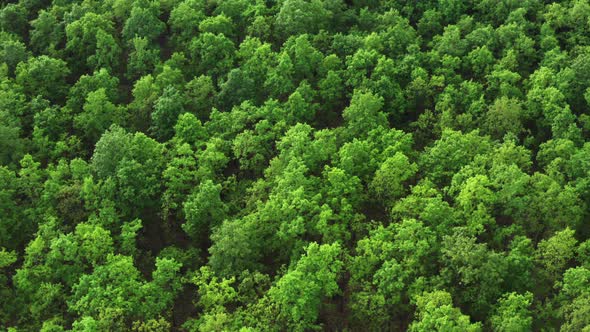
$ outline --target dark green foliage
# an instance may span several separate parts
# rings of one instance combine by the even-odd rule
[[[63,101],[68,89],[66,82],[66,78],[70,72],[65,61],[42,55],[42,56],[31,58],[26,62],[20,62],[16,69],[16,83],[20,85],[25,93],[30,97],[41,96],[53,102],[59,103]]]
[[[586,0],[545,1],[377,0],[85,0],[13,0],[0,3],[0,331],[429,331],[587,331],[590,325],[590,2]]]

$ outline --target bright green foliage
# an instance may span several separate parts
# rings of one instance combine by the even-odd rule
[[[186,105],[187,109],[200,116],[200,118],[204,118],[209,115],[214,97],[216,92],[211,77],[202,75],[193,79],[185,85],[185,94],[187,103]]]
[[[118,96],[117,88],[120,82],[118,78],[111,75],[108,70],[103,68],[90,74],[81,76],[78,80],[69,90],[68,99],[66,104],[73,112],[77,113],[81,112],[89,94],[96,91],[103,89],[110,102],[113,103],[117,100]]]
[[[130,52],[127,67],[127,76],[132,79],[136,79],[152,71],[160,59],[159,50],[149,45],[149,40],[144,37],[134,37],[132,40],[132,51]]]
[[[323,1],[317,0],[310,1],[298,0],[287,0],[282,2],[279,13],[276,17],[277,24],[283,36],[297,35],[305,33],[315,33],[328,24],[332,13],[326,8]]]
[[[206,18],[199,23],[199,30],[202,32],[209,32],[215,34],[222,34],[228,37],[232,37],[233,33],[232,32],[233,28],[231,20],[223,14],[220,15]]]
[[[229,220],[225,220],[214,232],[211,237],[214,244],[209,248],[210,258],[209,263],[217,275],[224,276],[230,276],[235,275],[237,270],[257,270],[261,268],[257,262],[261,257],[261,247],[263,239],[257,232],[255,221],[250,219]]]
[[[234,301],[237,296],[235,289],[231,285],[235,282],[235,278],[225,279],[218,280],[218,279],[208,267],[202,267],[192,279],[191,282],[195,284],[198,288],[199,298],[198,305],[206,311],[217,311],[222,310],[225,305]]]
[[[156,270],[152,273],[153,280],[147,283],[140,280],[140,273],[134,266],[129,256],[110,255],[105,265],[99,267],[90,274],[81,277],[79,283],[73,287],[73,296],[68,305],[70,309],[85,317],[92,317],[101,321],[106,320],[110,324],[121,324],[125,319],[134,318],[146,319],[155,318],[170,302],[179,285],[174,280],[181,265],[171,260],[161,259],[156,260]]]
[[[124,157],[125,153],[129,148],[129,134],[125,132],[125,130],[117,126],[113,126],[108,132],[104,134],[96,145],[95,152],[92,159],[92,164],[95,171],[99,178],[105,178],[114,175],[118,162]]]
[[[88,58],[89,65],[96,69],[101,68],[106,68],[113,72],[115,72],[119,67],[121,54],[122,52],[117,42],[113,36],[103,30],[99,30],[96,35],[96,53]]]
[[[343,117],[347,124],[347,133],[352,137],[362,137],[367,134],[370,130],[380,126],[388,127],[387,119],[382,111],[383,103],[383,99],[382,98],[371,93],[355,91],[349,106],[343,111]]]
[[[0,331],[430,331],[587,331],[590,325],[590,4],[588,0],[541,1],[381,0],[9,0],[0,3]]]
[[[351,176],[341,169],[327,167],[324,171],[324,176],[326,183],[323,197],[325,201],[321,208],[318,221],[316,226],[319,232],[323,235],[324,241],[329,242],[342,240],[349,241],[350,230],[359,227],[364,218],[361,214],[356,212],[361,203],[364,199],[362,192],[362,186],[359,178],[355,176]]]
[[[184,111],[184,105],[183,100],[179,92],[173,86],[169,86],[164,89],[161,97],[157,99],[154,105],[154,110],[152,114],[152,130],[157,138],[161,139],[163,141],[170,139],[173,133],[173,129],[179,117]]]
[[[94,57],[101,56],[104,51],[105,45],[104,45],[106,36],[112,36],[114,29],[112,22],[105,16],[89,12],[78,20],[71,23],[66,26],[66,35],[67,39],[66,50],[77,55],[77,59],[87,59],[88,66],[92,64]]]
[[[136,245],[137,235],[138,231],[142,229],[142,223],[140,219],[136,219],[132,221],[124,224],[121,228],[120,240],[120,244],[121,252],[126,255],[133,255],[137,253]]]
[[[0,60],[8,66],[8,70],[11,75],[14,74],[16,67],[18,63],[26,61],[28,57],[28,53],[26,47],[22,42],[15,40],[6,40],[1,44],[0,49]]]
[[[11,248],[17,244],[21,244],[21,241],[18,240],[23,234],[15,231],[19,226],[20,213],[19,212],[17,197],[18,191],[18,180],[15,173],[4,166],[0,168],[0,203],[2,208],[0,214],[0,226],[6,231],[1,234],[1,242],[4,243]]]
[[[403,153],[399,152],[393,156],[386,159],[376,172],[370,186],[378,198],[391,199],[402,197],[404,192],[404,182],[410,179],[417,172],[418,168],[415,164],[411,164],[408,158]]]
[[[436,183],[445,183],[448,179],[479,154],[488,153],[491,147],[491,144],[488,138],[480,136],[478,132],[473,132],[466,134],[460,132],[445,130],[442,134],[441,139],[436,141],[434,145],[428,149],[422,156],[421,161],[422,165],[428,172],[428,177]]]
[[[27,8],[21,3],[7,3],[0,11],[0,26],[2,29],[2,31],[6,31],[14,34],[18,36],[23,37],[27,29]]]
[[[181,204],[191,192],[197,181],[197,171],[195,154],[188,143],[183,143],[177,147],[175,152],[176,156],[167,166],[162,174],[166,183],[166,190],[162,198],[162,203],[163,213],[167,216],[179,210]]]
[[[284,320],[289,329],[300,331],[314,327],[314,323],[317,318],[323,297],[331,297],[340,291],[337,282],[339,274],[343,264],[339,257],[341,253],[340,245],[320,245],[313,243],[306,248],[306,253],[297,263],[295,267],[278,280],[275,286],[269,290],[270,300],[276,303],[279,309],[279,319]]]
[[[435,236],[431,229],[420,222],[412,219],[408,219],[387,228],[381,227],[371,232],[370,236],[359,241],[356,248],[357,255],[353,260],[350,268],[351,274],[351,284],[356,291],[350,305],[353,317],[358,325],[367,324],[367,319],[371,318],[370,328],[377,328],[388,325],[394,317],[408,312],[409,308],[403,303],[415,286],[419,287],[420,277],[427,273],[428,260],[433,259],[435,240]],[[417,285],[412,285],[412,280],[416,281]]]
[[[519,103],[515,100],[504,97],[495,101],[488,111],[486,121],[486,129],[494,138],[503,138],[504,135],[510,133],[514,135],[518,135],[522,133],[523,129],[522,124],[522,111]]]
[[[151,121],[151,117],[154,102],[158,99],[160,92],[154,82],[154,78],[150,75],[146,75],[137,80],[132,90],[133,100],[128,106],[130,121],[133,128],[140,131],[146,132],[149,128]]]
[[[106,129],[115,124],[121,125],[123,122],[124,116],[120,107],[116,106],[109,100],[105,89],[102,88],[88,94],[82,112],[74,117],[74,127],[80,131],[80,136],[90,143],[90,146],[97,141]]]
[[[157,142],[141,133],[131,134],[127,133],[120,127],[112,126],[101,138],[97,143],[92,158],[92,165],[98,179],[103,181],[104,185],[114,184],[116,192],[114,199],[124,213],[134,215],[143,209],[150,206],[156,202],[160,192],[159,177],[163,168],[162,153],[162,146]]]
[[[529,308],[532,302],[532,293],[527,293],[523,295],[512,293],[508,293],[499,300],[496,310],[496,314],[491,317],[492,326],[494,331],[530,331],[532,327],[532,314]]]
[[[206,137],[206,133],[204,129],[200,120],[195,116],[191,113],[184,113],[179,116],[176,125],[174,126],[175,136],[173,136],[181,142],[185,142],[193,146],[197,146],[201,144]]]
[[[194,58],[195,65],[199,72],[203,72],[215,78],[217,78],[228,73],[232,67],[234,58],[235,47],[232,41],[222,34],[214,34],[210,32],[206,32],[199,34],[199,37],[192,39],[189,48],[191,54]]]
[[[294,72],[292,60],[287,53],[283,52],[278,57],[278,62],[276,67],[270,69],[264,84],[265,87],[270,90],[270,95],[276,97],[284,96],[294,90],[293,77]]]
[[[58,18],[52,11],[41,10],[37,18],[31,22],[30,41],[31,48],[36,51],[45,54],[56,55],[58,47],[64,37],[65,33],[63,26],[63,23],[60,23]]]
[[[476,243],[474,237],[464,235],[458,232],[452,235],[444,237],[441,250],[443,255],[441,259],[445,266],[441,274],[448,277],[447,283],[456,289],[454,294],[460,294],[460,300],[468,307],[470,312],[478,316],[486,316],[490,309],[491,305],[501,294],[503,281],[509,284],[510,280],[505,280],[508,266],[508,258],[501,254],[488,249],[485,244]]]
[[[577,241],[574,237],[574,231],[568,228],[567,228],[562,231],[558,232],[548,239],[542,241],[538,244],[537,251],[537,259],[541,268],[540,275],[548,279],[550,285],[558,280],[570,263],[570,261],[574,258]]]
[[[159,13],[159,3],[150,1],[134,1],[129,17],[125,22],[122,32],[122,36],[126,41],[130,41],[136,38],[144,38],[150,42],[155,42],[157,37],[165,30],[165,24],[156,17]]]
[[[564,331],[569,331],[582,330],[587,327],[590,322],[587,315],[590,303],[589,300],[588,287],[590,280],[590,271],[583,267],[570,268],[564,273],[562,287],[560,294],[564,303],[563,311],[562,314],[565,319],[565,323],[562,327]]]
[[[177,48],[182,49],[186,49],[186,43],[188,43],[192,37],[198,33],[199,24],[205,17],[204,9],[205,5],[204,1],[200,0],[185,0],[179,2],[170,13],[168,24],[173,32],[173,34]]]
[[[411,324],[409,330],[414,331],[481,331],[481,325],[477,323],[471,323],[468,317],[462,314],[460,310],[454,307],[449,293],[444,291],[433,291],[435,292],[426,293],[418,297],[417,302],[417,320]]]
[[[192,238],[197,239],[207,235],[207,230],[220,224],[226,216],[226,208],[220,197],[221,185],[216,185],[210,180],[206,180],[200,184],[190,196],[186,200],[183,207],[186,218],[186,223],[182,225],[183,230]]]

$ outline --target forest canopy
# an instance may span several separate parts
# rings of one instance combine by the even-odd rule
[[[65,331],[413,331],[585,331],[590,329],[590,1],[496,0],[9,0],[0,2],[0,331]]]

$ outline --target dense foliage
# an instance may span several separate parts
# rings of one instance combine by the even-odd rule
[[[19,0],[0,3],[0,331],[299,331],[323,329],[357,331],[587,331],[590,324],[590,1],[500,0]]]

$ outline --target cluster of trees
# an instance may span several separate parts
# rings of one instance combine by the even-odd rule
[[[429,0],[425,1],[343,0],[19,0],[0,3],[0,331],[286,331],[326,330],[447,331],[581,331],[590,328],[590,22],[590,0]]]

